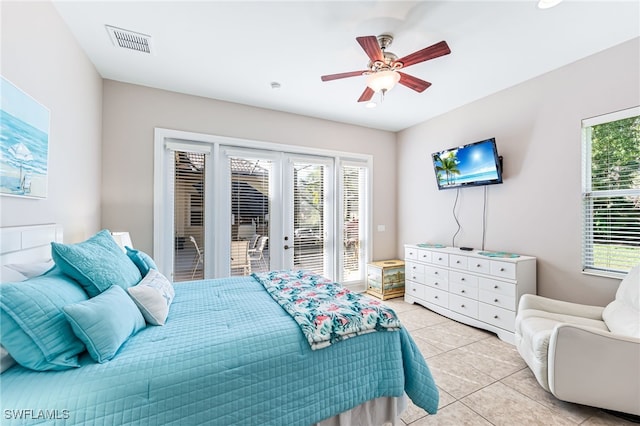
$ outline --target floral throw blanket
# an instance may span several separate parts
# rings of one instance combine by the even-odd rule
[[[289,313],[298,324],[313,350],[320,349],[347,338],[375,331],[393,331],[400,329],[400,322],[393,310],[385,306],[379,301],[361,294],[352,292],[326,278],[308,271],[300,270],[286,270],[252,274],[254,278],[262,284],[270,295]]]

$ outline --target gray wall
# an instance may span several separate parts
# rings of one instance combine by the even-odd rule
[[[640,105],[640,43],[638,38],[470,104],[406,130],[398,133],[398,219],[399,223],[398,254],[405,243],[428,242],[450,244],[457,228],[452,213],[456,190],[438,191],[430,156],[433,152],[495,136],[500,154],[504,156],[504,184],[488,187],[486,249],[507,251],[536,256],[538,260],[538,293],[545,296],[584,303],[605,304],[612,300],[619,280],[583,275],[581,267],[581,119]],[[462,230],[456,239],[456,245],[480,248],[482,243],[483,188],[460,189],[459,214]]]
[[[394,133],[279,112],[118,82],[104,80],[103,128],[102,223],[106,228],[130,231],[135,246],[151,254],[153,245],[153,147],[155,127],[283,144],[368,154],[374,155],[373,196],[373,260],[394,257],[396,252],[396,149]],[[376,232],[377,225],[385,225],[385,232]]]
[[[91,235],[101,228],[101,166],[102,80],[50,2],[1,2],[1,72],[3,76],[50,110],[48,198],[44,199],[29,199],[5,196],[0,196],[0,226],[13,226],[46,223],[60,223],[64,228],[64,238],[66,242],[77,242]]]

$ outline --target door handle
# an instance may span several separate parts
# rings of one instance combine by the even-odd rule
[[[287,250],[290,248],[288,245],[284,245],[284,249]]]

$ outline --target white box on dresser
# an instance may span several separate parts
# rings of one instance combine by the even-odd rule
[[[405,301],[409,303],[417,303],[452,319],[496,333],[499,338],[512,344],[514,343],[515,318],[520,297],[525,293],[536,294],[536,258],[529,256],[507,257],[488,257],[475,250],[465,251],[452,247],[424,247],[408,243],[405,247]]]

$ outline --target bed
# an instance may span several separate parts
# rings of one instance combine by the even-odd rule
[[[148,424],[279,425],[396,424],[409,396],[415,404],[434,414],[437,410],[438,392],[425,361],[405,328],[393,331],[371,332],[337,342],[321,349],[313,350],[296,322],[254,276],[180,283],[173,286],[175,292],[164,326],[147,325],[126,340],[109,361],[98,363],[87,350],[79,354],[78,367],[55,371],[35,371],[17,364],[0,375],[0,392],[3,424],[86,424],[103,425]],[[34,247],[20,247],[9,252],[3,242],[2,265],[24,259],[15,253],[29,251],[29,259],[34,259]],[[59,240],[62,234],[52,225],[44,233]],[[46,254],[46,248],[40,247],[38,257]],[[40,245],[42,238],[30,238]],[[0,298],[7,298],[5,292],[0,292]]]

